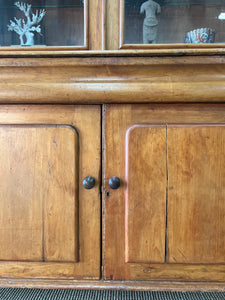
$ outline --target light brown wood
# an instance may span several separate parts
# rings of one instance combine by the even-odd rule
[[[118,50],[119,48],[119,28],[120,18],[119,14],[120,8],[120,0],[114,0],[112,1],[106,0],[106,11],[107,17],[106,21],[107,26],[106,35],[106,49],[111,50]]]
[[[0,188],[1,192],[0,197],[0,260],[25,260],[42,261],[43,257],[43,227],[42,202],[43,190],[38,181],[34,184],[31,176],[37,169],[40,174],[40,161],[35,152],[40,150],[39,145],[33,145],[33,140],[36,135],[36,129],[29,128],[29,129],[6,127],[0,126],[0,141],[1,145],[0,152],[1,161],[0,178]],[[46,136],[43,140],[46,142]]]
[[[87,107],[77,106],[4,106],[0,107],[0,130],[2,166],[1,173],[1,187],[3,191],[1,199],[1,222],[0,273],[1,277],[59,278],[96,279],[100,277],[100,195],[99,191],[100,157],[100,106]],[[96,180],[96,186],[91,190],[85,190],[82,184],[83,178],[91,174]]]
[[[113,290],[144,291],[167,291],[172,292],[176,291],[183,292],[224,292],[225,290],[224,283],[214,282],[196,282],[172,281],[167,281],[163,280],[151,281],[152,280],[144,281],[139,281],[135,280],[129,281],[118,281],[88,280],[90,281],[84,280],[80,281],[72,280],[42,280],[38,279],[34,280],[18,279],[0,279],[0,283],[1,287],[10,288],[14,287],[15,288],[37,288],[60,289],[82,289],[109,290]]]
[[[89,0],[89,49],[92,50],[104,50],[105,48],[105,1],[103,0]]]
[[[1,163],[0,180],[0,285],[15,287],[123,289],[134,290],[225,291],[224,232],[224,203],[223,199],[224,173],[224,141],[222,129],[225,123],[224,86],[225,67],[224,44],[177,45],[134,45],[124,44],[124,0],[85,0],[84,19],[85,45],[76,47],[0,47],[0,157]],[[192,161],[190,156],[197,160],[190,174],[198,180],[190,179],[189,186],[184,173],[178,173]],[[94,176],[97,185],[91,190],[85,190],[82,185],[83,178],[89,175]],[[121,178],[121,187],[117,190],[111,190],[107,182],[112,175]],[[89,105],[75,106],[70,104],[101,104],[109,104],[103,106],[103,124],[101,124],[101,106]],[[207,166],[202,155],[204,148],[209,152]],[[188,146],[184,147],[184,140],[192,145],[190,153]],[[101,149],[101,125],[103,130],[103,144]],[[167,183],[180,186],[174,190]],[[190,134],[184,133],[184,127],[191,130]],[[103,175],[101,192],[101,171]],[[169,139],[174,129],[173,139]],[[103,209],[101,214],[101,195]],[[102,244],[102,262],[100,254]],[[193,222],[193,215],[198,217]],[[186,193],[183,197],[184,185]],[[100,228],[102,217],[102,232]]]
[[[79,143],[78,135],[73,127],[59,127],[48,133],[48,143],[46,137],[47,149],[43,145],[44,133],[39,137],[35,137],[44,152],[43,154],[44,160],[39,164],[42,169],[39,189],[42,184],[44,192],[41,196],[43,203],[44,224],[43,222],[44,232],[44,239],[45,243],[43,251],[45,261],[56,261],[60,262],[64,261],[71,262],[78,261],[79,253],[78,236],[79,232],[78,227],[78,179],[78,164],[79,154],[78,141]],[[38,178],[38,174],[35,172],[32,177]],[[42,173],[44,168],[46,168],[45,173]],[[45,160],[48,156],[48,162]],[[39,143],[41,139],[43,143]]]
[[[203,44],[189,44],[178,43],[174,44],[122,44],[120,48],[120,49],[125,50],[147,50],[148,53],[154,53],[157,49],[159,54],[163,52],[168,54],[170,53],[174,53],[173,49],[174,51],[175,49],[177,54],[186,53],[196,53],[196,56],[197,55],[201,53],[208,53],[208,54],[212,53],[212,51],[216,52],[222,50],[223,47],[224,49],[224,45],[220,43],[207,44],[201,43]]]
[[[163,57],[159,58],[154,57],[118,57],[114,57],[58,58],[9,58],[0,59],[0,103],[80,103],[85,104],[90,103],[110,103],[165,102],[224,102],[224,90],[225,58],[220,56],[212,57],[184,57],[167,58]]]
[[[34,47],[0,47],[0,57],[28,57],[26,58],[35,57],[55,57],[59,58],[66,57],[116,57],[138,57],[142,56],[149,57],[165,57],[172,56],[170,57],[189,56],[207,56],[207,60],[212,55],[224,55],[225,51],[224,47],[220,44],[217,48],[213,47],[215,44],[206,48],[199,44],[198,48],[189,47],[182,44],[175,44],[178,46],[169,48],[164,45],[160,45],[160,47],[154,47],[151,49],[146,48],[138,49],[138,47],[134,47],[130,48],[129,45],[123,46],[121,50],[88,50],[78,46],[76,47],[57,46],[41,47],[36,46]],[[104,25],[103,32],[106,32],[106,25]],[[104,43],[104,37],[103,40]]]
[[[225,263],[225,193],[224,189],[225,183],[225,126],[216,125],[214,126],[203,125],[199,126],[187,125],[189,126],[169,126],[168,129],[168,218],[168,262],[175,263],[199,263],[203,264],[208,263]]]
[[[91,0],[84,0],[84,6],[83,10],[84,14],[84,47],[85,49],[83,50],[88,50],[90,46],[89,43],[90,39],[92,35],[91,31],[90,33],[89,24],[91,15],[89,13],[91,4]],[[78,50],[80,49],[76,49],[74,50]]]
[[[137,125],[129,128],[126,132],[125,173],[126,194],[125,199],[125,258],[126,262],[144,262],[163,263],[165,260],[165,245],[166,223],[166,198],[167,176],[166,136],[166,128],[158,126]]]
[[[191,105],[186,104],[180,105],[105,105],[104,108],[104,168],[104,208],[103,206],[104,224],[103,228],[104,236],[104,248],[103,252],[104,274],[103,272],[104,279],[125,280],[134,279],[145,280],[166,278],[172,280],[176,279],[190,281],[200,280],[201,281],[224,281],[225,264],[217,264],[216,260],[208,265],[207,261],[194,264],[174,264],[168,263],[160,264],[126,263],[125,237],[125,218],[125,198],[127,186],[125,167],[126,163],[125,159],[126,155],[126,133],[129,128],[133,126],[148,126],[166,124],[186,124],[193,127],[193,123],[199,124],[199,128],[204,128],[206,124],[225,124],[225,104],[214,105],[199,104]],[[223,226],[223,204],[219,205],[215,203],[213,220],[219,214],[222,221],[216,221],[211,230],[211,233],[216,230],[217,226]],[[114,191],[109,189],[108,180],[111,176],[118,176],[121,180],[123,184],[119,189]],[[223,153],[222,138],[218,133],[216,144],[216,151]],[[220,237],[217,242],[217,233],[214,242],[215,246],[223,247],[224,239]],[[218,252],[220,263],[222,253],[220,248]],[[223,234],[223,228],[220,228],[218,235]],[[215,194],[220,195],[220,189],[218,189]],[[179,233],[179,225],[177,224],[176,229]],[[195,139],[196,147],[198,150],[198,145]],[[155,178],[156,185],[159,178]],[[210,186],[204,187],[210,190]],[[144,133],[141,139],[144,140]],[[174,217],[169,213],[170,218]],[[218,175],[222,179],[222,175]],[[138,194],[138,190],[134,193]],[[176,150],[176,144],[174,146]]]
[[[125,5],[123,0],[120,0],[119,15],[119,48],[117,49],[122,49],[122,48],[124,44],[124,37],[125,31],[124,33],[125,13]]]
[[[78,241],[77,206],[78,178],[76,173],[78,169],[77,159],[78,155],[78,137],[73,128],[45,126],[12,126],[0,126],[0,138],[1,144],[0,157],[4,158],[1,163],[0,176],[1,180],[0,187],[1,192],[0,199],[0,209],[1,213],[0,222],[0,260],[20,260],[44,261],[48,260],[65,261],[77,261],[78,257]]]
[[[158,279],[165,280],[182,280],[187,282],[194,281],[198,281],[202,282],[206,281],[217,282],[224,282],[224,275],[225,265],[223,264],[179,264],[171,264],[167,263],[163,264],[135,264],[131,263],[133,264],[129,264],[130,274],[130,280],[160,280]]]
[[[73,61],[77,58],[88,58],[94,61],[96,57],[108,58],[111,57],[116,57],[121,61],[121,57],[138,58],[142,57],[155,58],[165,58],[165,62],[162,59],[162,64],[163,64],[168,61],[175,58],[184,58],[183,55],[188,57],[187,63],[191,58],[197,61],[197,57],[201,57],[204,56],[204,59],[210,60],[214,58],[210,56],[212,55],[221,56],[221,59],[225,52],[225,48],[213,48],[205,49],[204,47],[197,49],[188,48],[171,49],[167,49],[163,47],[159,49],[152,49],[151,51],[147,49],[134,50],[130,49],[122,50],[107,50],[103,51],[99,50],[92,50],[88,51],[84,50],[75,51],[75,48],[71,47],[57,47],[53,46],[45,47],[31,46],[33,47],[0,47],[0,58],[8,58],[12,57],[17,58],[40,58],[36,61],[41,61],[41,58],[57,58],[59,63],[60,62],[59,58],[73,57]]]

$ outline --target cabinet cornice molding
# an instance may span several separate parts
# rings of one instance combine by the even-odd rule
[[[106,103],[134,103],[191,102],[224,102],[225,57],[221,55],[211,56],[188,56],[152,57],[140,55],[130,56],[109,53],[104,55],[97,53],[90,55],[77,53],[76,57],[22,57],[0,58],[0,103],[76,103],[83,104]]]

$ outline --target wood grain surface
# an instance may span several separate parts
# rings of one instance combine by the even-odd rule
[[[1,208],[1,217],[0,276],[11,278],[75,278],[98,279],[100,275],[100,182],[100,106],[87,107],[79,106],[7,106],[1,105],[0,110],[0,137],[2,146],[0,150],[2,162],[2,167],[0,172],[2,189],[0,198]],[[81,183],[87,175],[92,175],[96,181],[95,187],[91,190],[85,190]]]
[[[224,141],[225,107],[224,100],[225,50],[223,44],[191,45],[124,45],[123,0],[85,0],[85,46],[76,47],[0,47],[0,157],[1,161],[0,182],[0,285],[6,287],[93,288],[102,289],[202,291],[224,291],[225,272],[224,241],[225,216],[224,193]],[[92,190],[83,189],[82,180],[89,175],[95,177],[96,183]],[[113,175],[121,179],[121,187],[116,190],[110,189],[108,182]],[[103,116],[101,120],[101,106],[95,104],[103,104]]]
[[[88,8],[88,17],[87,15],[88,20],[87,41],[89,41],[89,49],[92,50],[104,50],[105,48],[105,20],[106,16],[105,15],[105,0],[89,0]]]
[[[225,126],[221,126],[217,125],[213,126],[195,126],[191,125],[185,126],[168,126],[168,234],[168,262],[175,263],[198,263],[225,264],[225,192],[224,188],[225,184]]]
[[[214,282],[207,282],[209,281],[200,282],[196,281],[188,282],[176,280],[177,281],[155,280],[141,281],[137,280],[127,281],[123,281],[91,280],[84,280],[80,281],[74,280],[51,280],[47,279],[43,280],[39,279],[34,280],[20,279],[0,279],[0,286],[6,288],[10,287],[21,288],[21,286],[24,288],[41,288],[64,289],[74,289],[115,290],[122,291],[163,291],[172,292],[176,291],[183,292],[224,292],[225,288],[224,283]]]
[[[125,226],[125,258],[126,262],[145,262],[164,263],[165,259],[166,212],[167,169],[166,138],[166,128],[158,126],[136,125],[128,129],[126,133],[125,174],[126,189]]]
[[[119,5],[119,0],[109,1],[106,0],[106,49],[109,50],[115,50],[119,49],[119,26],[120,20],[119,13],[119,9],[120,3]]]
[[[31,125],[27,126],[2,125],[0,128],[0,155],[3,159],[1,164],[0,175],[1,180],[0,185],[1,194],[0,199],[0,260],[15,260],[19,261],[23,260],[38,261],[78,261],[78,224],[77,220],[78,192],[78,136],[72,127],[36,126]]]
[[[223,173],[223,126],[225,122],[225,104],[165,105],[154,104],[142,105],[136,105],[104,105],[104,112],[104,191],[104,205],[103,209],[104,217],[103,235],[104,247],[103,253],[104,279],[125,280],[144,280],[161,279],[195,281],[217,281],[224,282],[225,267],[224,258],[224,203],[222,199]],[[169,259],[167,263],[161,263],[127,262],[126,255],[126,238],[125,240],[127,214],[126,209],[126,196],[128,187],[126,173],[126,133],[128,129],[134,126],[143,130],[143,136],[139,132],[140,140],[147,143],[148,137],[145,127],[168,125],[168,142],[170,135],[172,140],[168,144],[168,157],[171,161],[168,170],[170,177],[169,185],[175,180],[179,186],[175,191],[168,189],[167,208],[169,212],[167,221],[169,233],[167,233],[168,253],[165,253],[165,259]],[[193,199],[189,204],[188,189],[182,189],[182,176],[176,179],[176,168],[189,152],[194,151],[199,162],[192,166],[192,174],[203,167],[204,177],[199,172],[193,186]],[[188,247],[190,259],[187,264],[181,259],[176,263],[172,263],[171,248],[176,249],[178,242]],[[115,191],[110,189],[108,181],[111,176],[116,176],[120,178],[122,183],[121,187]],[[136,186],[134,203],[142,203],[146,208],[145,197],[137,197],[142,194],[142,183]],[[130,213],[139,214],[134,221],[142,220],[144,225],[147,217],[138,205],[136,210]],[[184,243],[186,236],[172,243],[171,238],[181,236],[183,231],[193,236]],[[139,157],[134,155],[129,161],[130,165],[138,166]],[[137,243],[136,251],[138,256],[140,237],[140,231],[135,231]],[[206,256],[201,258],[196,254],[198,241],[203,249],[198,251]],[[183,132],[187,126],[190,132],[186,139],[191,143],[186,144]],[[208,155],[209,173],[204,165],[204,155]],[[181,199],[179,208],[172,193],[176,194]],[[204,190],[204,194],[199,198],[202,188],[198,192],[197,187],[200,182]],[[151,158],[146,159],[142,162],[147,169]],[[158,176],[156,176],[151,184],[158,186]],[[197,217],[192,223],[188,221],[194,213]],[[183,215],[183,224],[179,222],[180,214]],[[202,150],[208,142],[207,149],[206,153]],[[181,151],[190,146],[193,150]],[[196,234],[203,234],[200,238],[196,238]],[[175,132],[171,137],[170,129]],[[175,153],[180,153],[180,157],[176,157]],[[207,178],[205,186],[203,178]],[[135,139],[133,149],[135,154]],[[159,151],[153,155],[160,155]],[[190,173],[190,182],[193,180]],[[213,257],[218,256],[214,261]],[[139,152],[143,153],[144,149]],[[194,156],[190,155],[189,159]],[[186,226],[185,230],[181,229]]]
[[[66,57],[56,58],[52,57],[32,58],[0,58],[0,103],[64,103],[68,104],[75,103],[89,104],[104,103],[144,103],[155,102],[159,103],[166,102],[224,102],[224,89],[225,57],[221,56],[207,57],[202,56],[196,57],[191,56],[185,57],[139,57],[136,52],[136,57],[123,57],[106,55],[90,57]]]

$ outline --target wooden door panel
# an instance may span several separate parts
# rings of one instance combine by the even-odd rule
[[[142,125],[137,125],[128,129],[126,133],[126,172],[125,177],[126,183],[125,234],[125,248],[126,262],[165,262],[165,243],[166,221],[166,184],[167,180],[166,175],[166,127]],[[157,183],[155,178],[158,179]]]
[[[207,126],[203,124],[200,126],[169,126],[168,129],[168,182],[168,233],[167,237],[168,243],[168,262],[173,263],[225,263],[225,126]]]
[[[78,150],[78,138],[77,134],[73,129],[68,127],[36,126],[10,126],[0,126],[0,157],[4,158],[1,163],[0,174],[1,181],[0,186],[0,260],[59,261],[76,261],[78,256],[77,233],[77,192],[78,168],[77,164]]]
[[[198,104],[193,105],[183,104],[159,105],[161,104],[137,105],[104,105],[104,151],[103,228],[104,249],[103,253],[104,271],[104,279],[127,280],[156,280],[224,281],[225,266],[224,261],[225,246],[224,221],[224,190],[225,184],[224,163],[225,143],[224,139],[225,109],[225,104],[204,105]],[[121,180],[121,185],[119,189],[111,190],[108,181],[111,176],[118,176]],[[152,128],[157,132],[153,139]],[[183,252],[188,260],[181,257]],[[145,179],[146,173],[151,182]],[[160,249],[158,253],[154,252],[155,248]],[[157,188],[162,192],[157,195]],[[164,245],[162,238],[165,233]]]
[[[100,210],[99,187],[100,161],[100,107],[64,106],[2,106],[0,110],[0,156],[1,160],[0,179],[0,276],[8,277],[69,278],[99,278],[100,270]],[[82,184],[83,178],[91,174],[96,180],[96,186],[91,190],[85,190]]]
[[[56,261],[60,262],[64,261],[71,262],[78,261],[78,214],[78,184],[79,174],[78,161],[79,155],[78,142],[79,138],[77,133],[73,127],[59,127],[52,131],[49,140],[49,145],[46,150],[46,155],[49,159],[47,165],[46,157],[44,157],[45,167],[46,168],[45,172],[47,179],[45,181],[44,188],[45,194],[42,198],[44,202],[43,212],[44,225],[43,223],[44,233],[44,243],[43,255],[45,261]]]

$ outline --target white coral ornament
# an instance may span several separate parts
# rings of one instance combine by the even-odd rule
[[[15,2],[14,5],[18,7],[20,11],[24,12],[26,19],[18,19],[14,16],[14,21],[10,20],[10,25],[7,25],[9,31],[14,31],[19,35],[20,41],[20,45],[23,46],[33,46],[34,44],[34,32],[39,32],[37,33],[41,34],[41,30],[40,25],[38,25],[41,21],[46,13],[45,9],[36,10],[35,13],[32,13],[31,8],[31,4],[27,4],[22,2]]]

